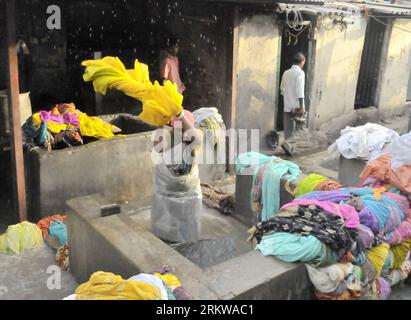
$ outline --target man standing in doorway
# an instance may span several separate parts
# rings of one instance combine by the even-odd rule
[[[296,115],[301,115],[305,113],[304,98],[305,76],[303,69],[306,60],[304,55],[301,53],[296,53],[293,57],[293,63],[292,67],[284,72],[281,82],[280,89],[284,99],[284,139],[286,140],[292,136],[295,129],[295,124],[293,118]]]
[[[162,81],[167,80],[171,81],[177,85],[178,91],[181,95],[184,91],[185,87],[181,80],[179,72],[179,61],[178,57],[179,49],[178,39],[174,36],[171,36],[166,39],[165,46],[165,50],[162,50],[160,54],[160,75]]]

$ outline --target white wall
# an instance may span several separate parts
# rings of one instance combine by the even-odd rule
[[[411,19],[394,19],[393,26],[390,38],[388,42],[388,50],[386,60],[382,64],[383,71],[380,81],[380,89],[378,99],[378,106],[381,116],[390,116],[396,114],[402,114],[404,111],[404,106],[406,98],[410,68],[409,56],[411,48],[411,34],[396,27],[408,30],[411,30]]]
[[[355,24],[349,24],[346,30],[342,32],[338,26],[331,27],[331,19],[327,18],[319,18],[319,23],[315,33],[316,41],[316,45],[314,49],[315,55],[315,62],[313,78],[306,81],[312,81],[312,85],[310,95],[311,100],[310,107],[310,127],[315,129],[332,130],[338,130],[348,124],[353,116],[357,82],[365,36],[366,24],[365,20],[361,18],[353,20]]]
[[[237,107],[236,118],[236,128],[260,129],[261,137],[269,131],[274,129],[275,117],[275,104],[277,96],[277,74],[279,65],[278,60],[279,46],[280,42],[279,33],[274,15],[258,15],[241,20],[239,28],[239,38],[237,62],[237,96],[236,103]]]

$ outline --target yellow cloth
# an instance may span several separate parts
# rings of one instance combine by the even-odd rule
[[[121,91],[126,94],[137,99],[141,100],[146,89],[148,89],[152,84],[149,79],[148,66],[135,60],[135,66],[134,70],[127,70],[118,57],[105,57],[98,60],[91,60],[83,61],[82,64],[86,69],[83,78],[85,82],[93,81],[94,90],[105,95],[107,89],[115,89]]]
[[[113,126],[105,122],[97,117],[89,117],[86,113],[78,114],[79,122],[80,134],[83,136],[87,136],[99,138],[111,138],[115,136],[112,132]]]
[[[37,126],[41,125],[42,121],[40,117],[40,113],[38,112],[32,115],[32,124],[37,127]]]
[[[154,276],[156,276],[162,279],[166,283],[168,287],[180,287],[181,285],[180,281],[179,280],[176,276],[171,274],[167,274],[163,275],[159,273],[154,273]]]
[[[375,189],[373,190],[374,194],[374,198],[377,200],[381,200],[381,198],[382,194],[387,190],[383,187],[381,188]]]
[[[20,222],[22,223],[9,226],[7,230],[4,234],[0,236],[0,253],[14,253],[19,254],[27,249],[32,249],[40,247],[43,243],[43,239],[41,229],[34,224],[27,221]]]
[[[394,258],[394,263],[393,268],[395,269],[399,269],[405,260],[406,257],[411,247],[411,238],[408,238],[407,240],[397,245],[392,246],[390,249],[393,254]]]
[[[369,251],[367,256],[370,261],[373,265],[376,271],[376,277],[377,279],[380,275],[381,271],[387,259],[389,252],[390,247],[388,243],[382,243],[382,244],[378,246],[373,248]]]
[[[309,174],[308,176],[303,179],[297,184],[295,192],[295,197],[298,197],[311,192],[315,190],[316,186],[321,182],[329,180],[329,179],[321,175],[317,174]]]
[[[156,81],[152,87],[146,93],[143,98],[143,110],[139,116],[142,121],[155,126],[161,126],[169,123],[171,119],[181,112],[183,108],[182,105],[183,97],[177,90],[177,85],[167,80],[162,86]]]
[[[161,300],[161,294],[157,288],[151,285],[142,282],[131,280],[125,280],[120,276],[106,272],[99,271],[92,274],[89,281],[79,286],[75,292],[77,300]]]
[[[169,81],[165,81],[164,85],[160,85],[158,82],[152,83],[149,79],[149,74],[147,65],[140,63],[136,58],[133,70],[127,70],[118,57],[105,57],[98,60],[91,60],[83,61],[82,64],[86,68],[83,78],[85,82],[93,81],[94,90],[103,94],[109,89],[116,89],[130,96],[139,100],[143,103],[143,111],[139,116],[141,120],[151,125],[157,126],[161,126],[169,123],[171,119],[181,112],[183,108],[182,106],[183,96],[179,93],[175,84]]]
[[[51,121],[47,121],[47,130],[54,134],[57,134],[61,132],[66,130],[68,126],[67,124],[61,124]]]

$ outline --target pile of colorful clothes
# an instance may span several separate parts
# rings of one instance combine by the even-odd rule
[[[82,284],[76,289],[75,294],[68,296],[63,300],[190,300],[191,297],[176,276],[171,268],[167,267],[163,267],[152,274],[142,273],[124,280],[121,276],[107,272],[99,271],[92,274],[88,282]]]
[[[56,105],[49,111],[41,111],[36,113],[29,117],[23,126],[25,145],[30,148],[40,146],[50,150],[81,145],[83,144],[83,137],[89,137],[98,139],[103,138],[110,138],[114,137],[113,131],[117,132],[118,129],[97,117],[91,117],[77,109],[73,103],[62,103]]]
[[[306,262],[309,277],[315,288],[315,294],[318,299],[333,300],[362,299],[387,299],[393,286],[407,278],[411,270],[410,250],[411,244],[411,216],[409,195],[400,190],[397,186],[391,185],[390,192],[379,184],[378,188],[366,187],[343,187],[339,183],[313,173],[299,182],[295,191],[296,197],[292,202],[282,206],[278,212],[272,212],[271,217],[267,219],[261,219],[259,223],[250,230],[251,238],[257,240],[256,250],[265,255],[271,255],[288,262]]]
[[[394,190],[391,192],[400,192],[404,195],[411,195],[411,131],[393,140],[375,157],[368,162],[365,168],[360,175],[361,182],[363,186],[369,186],[375,188],[385,187],[388,190]]]
[[[65,215],[55,214],[55,215],[43,218],[37,223],[37,227],[41,230],[43,238],[47,241],[51,237],[49,236],[53,236],[59,241],[55,249],[57,249],[56,258],[55,258],[58,265],[65,271],[69,271],[69,266],[68,241],[68,236],[67,227],[64,221],[67,217]]]

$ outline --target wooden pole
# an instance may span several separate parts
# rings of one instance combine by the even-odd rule
[[[27,218],[26,200],[25,177],[24,162],[22,141],[20,115],[19,94],[18,64],[16,46],[15,13],[15,0],[5,0],[6,10],[7,47],[8,77],[8,102],[10,118],[11,136],[11,151],[13,171],[13,181],[14,201],[18,214],[20,222],[28,219]]]
[[[234,129],[236,126],[237,101],[237,66],[238,56],[239,34],[239,6],[235,6],[233,14],[233,45],[232,50],[233,48],[232,57],[232,81],[231,100],[231,104],[230,121],[229,126]]]

